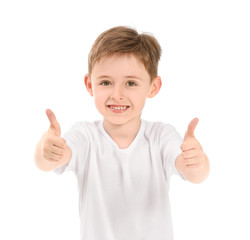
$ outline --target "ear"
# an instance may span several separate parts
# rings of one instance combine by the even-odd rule
[[[86,74],[84,78],[84,82],[87,90],[92,97],[93,95],[93,87],[91,79],[89,75],[90,74]]]
[[[161,86],[162,86],[162,82],[160,77],[158,75],[152,82],[150,88],[149,95],[148,93],[148,98],[152,98],[156,95],[157,95],[160,90]]]

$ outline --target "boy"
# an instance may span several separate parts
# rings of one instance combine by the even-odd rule
[[[168,191],[170,178],[173,173],[179,174],[183,178],[195,183],[200,183],[208,176],[209,168],[209,161],[193,134],[199,119],[194,119],[190,122],[183,140],[172,126],[158,122],[154,123],[142,120],[141,115],[146,99],[154,97],[159,91],[161,87],[161,79],[157,74],[158,63],[161,55],[161,49],[157,41],[153,36],[146,34],[138,34],[135,30],[125,27],[115,27],[104,32],[97,38],[90,52],[88,73],[85,77],[85,84],[88,92],[94,99],[96,107],[103,117],[103,121],[76,123],[69,132],[62,137],[59,123],[51,110],[46,111],[50,124],[48,131],[43,135],[36,148],[35,159],[38,168],[45,171],[53,170],[57,173],[62,173],[66,170],[72,170],[77,175],[79,191],[79,207],[81,222],[81,240],[172,240],[173,236]]]

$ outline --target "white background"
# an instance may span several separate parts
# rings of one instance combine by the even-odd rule
[[[93,101],[85,89],[83,79],[87,69],[87,56],[93,42],[100,33],[113,26],[124,25],[134,27],[140,32],[151,32],[159,41],[163,50],[159,73],[163,81],[163,86],[158,96],[148,100],[142,118],[152,121],[161,121],[173,124],[183,136],[189,123],[194,116],[200,119],[196,132],[197,139],[201,142],[211,161],[211,173],[207,181],[199,185],[188,183],[175,176],[172,181],[170,194],[175,236],[175,240],[250,239],[250,193],[250,161],[249,154],[250,116],[249,112],[250,48],[250,8],[247,1],[217,0],[204,1],[200,0],[151,1],[143,0],[112,1],[48,0],[39,1],[31,0],[16,1],[7,0],[0,3],[0,102],[1,106],[0,131],[0,195],[0,239],[48,239],[79,239],[78,194],[75,176],[70,172],[61,176],[51,173],[45,173],[37,169],[33,159],[35,146],[42,134],[50,126],[45,113],[46,108],[51,108],[55,113],[63,131],[67,131],[76,121],[83,120],[92,121],[102,118],[95,109]]]

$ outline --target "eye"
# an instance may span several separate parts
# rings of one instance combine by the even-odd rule
[[[99,84],[103,86],[108,86],[112,84],[108,81],[103,81]]]
[[[133,86],[137,86],[137,83],[133,81],[129,81],[125,84],[131,87]]]

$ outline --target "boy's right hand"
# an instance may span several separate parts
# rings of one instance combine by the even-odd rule
[[[66,149],[67,147],[66,142],[61,136],[61,129],[59,124],[53,112],[49,109],[47,109],[46,112],[48,118],[50,122],[50,126],[47,132],[44,134],[43,139],[41,145],[42,154],[41,154],[43,159],[53,162],[58,162],[58,163],[64,160],[66,153]]]

